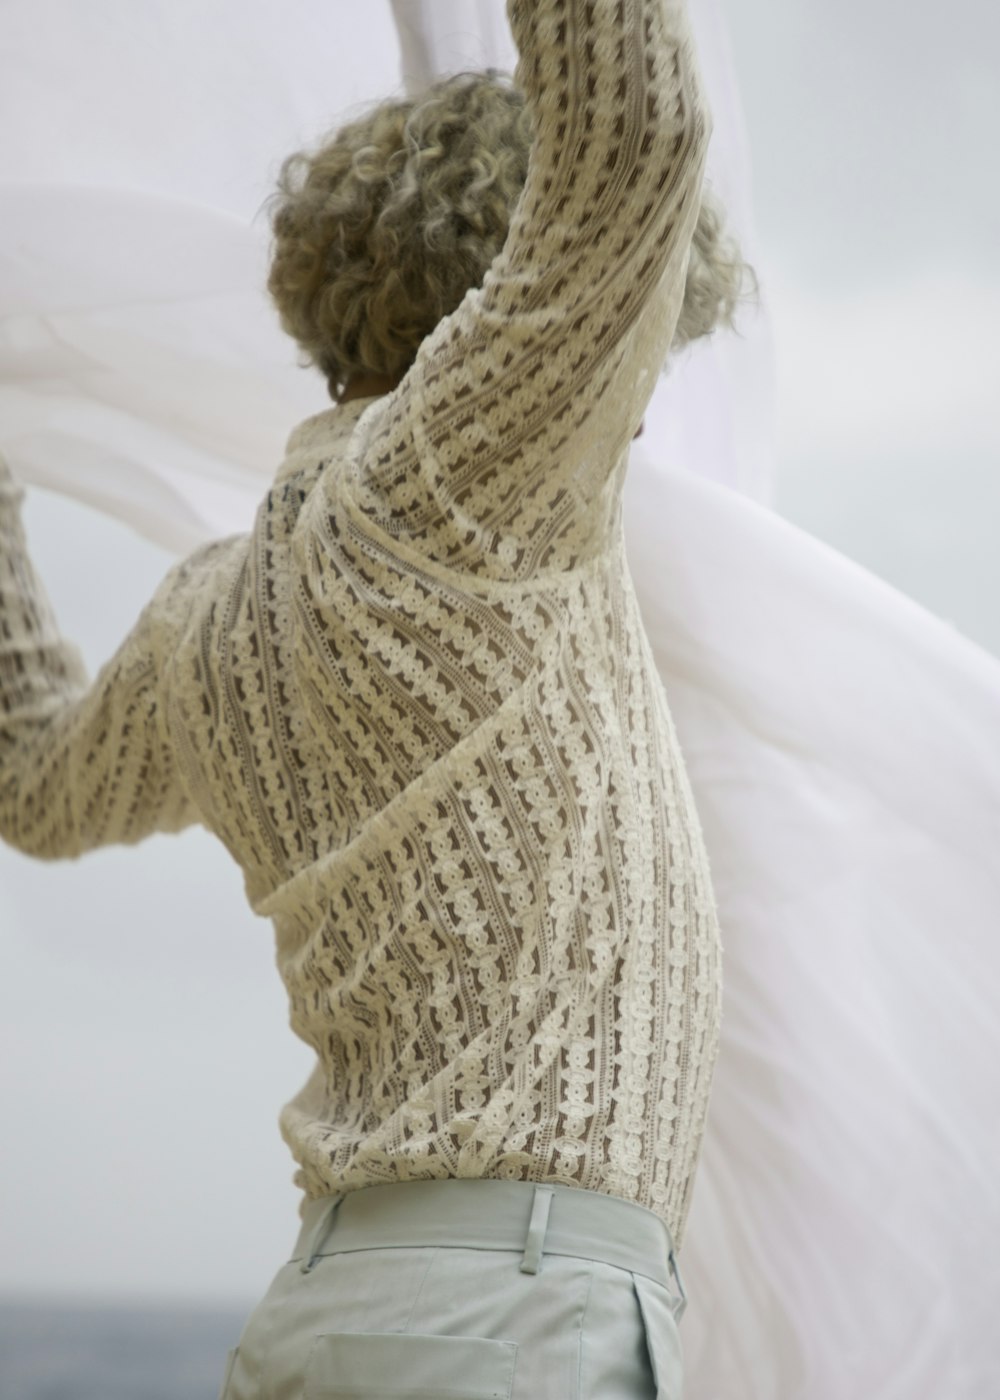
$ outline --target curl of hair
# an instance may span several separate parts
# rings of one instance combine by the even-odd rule
[[[534,129],[522,95],[509,78],[491,71],[460,74],[437,83],[418,99],[386,100],[322,140],[316,151],[299,151],[284,160],[269,206],[274,243],[267,286],[284,329],[297,341],[306,364],[315,364],[324,374],[335,399],[354,375],[373,374],[398,380],[413,361],[420,343],[484,276],[506,241],[509,223],[526,177]],[[733,320],[745,269],[735,244],[724,240],[722,212],[706,193],[693,240],[685,297],[674,342],[675,350]]]
[[[736,331],[737,307],[744,302],[758,303],[760,287],[758,278],[752,266],[742,260],[737,239],[727,232],[724,209],[707,184],[702,189],[700,209],[692,240],[683,301],[672,345],[672,351],[676,352],[695,341],[711,335],[721,326]],[[744,293],[744,283],[747,279],[752,287],[749,293]]]

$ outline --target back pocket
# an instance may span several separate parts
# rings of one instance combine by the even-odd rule
[[[393,1333],[386,1334],[320,1333],[312,1346],[306,1370],[304,1400],[510,1400],[517,1350],[516,1343],[480,1338]]]

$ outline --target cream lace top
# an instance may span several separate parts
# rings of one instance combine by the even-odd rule
[[[272,920],[293,1030],[316,1051],[315,1070],[279,1120],[306,1196],[411,1178],[484,1176],[566,1183],[651,1206],[682,1241],[720,1031],[720,940],[706,849],[669,710],[643,631],[623,551],[620,499],[629,448],[677,326],[711,127],[683,6],[676,0],[511,0],[509,11],[537,132],[527,183],[504,250],[478,288],[424,342],[411,373],[390,397],[333,408],[299,425],[250,532],[207,545],[171,570],[118,652],[89,685],[77,651],[62,639],[25,547],[15,480],[0,466],[0,834],[23,851],[53,859],[201,821],[241,864],[251,908]]]

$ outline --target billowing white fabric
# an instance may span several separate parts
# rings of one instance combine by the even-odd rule
[[[644,613],[687,759],[712,861],[725,947],[722,1046],[683,1262],[695,1300],[685,1321],[691,1397],[871,1397],[912,1400],[994,1393],[1000,1366],[992,1320],[1000,1288],[990,1246],[1000,1215],[996,1170],[1000,1145],[996,1064],[1000,955],[997,951],[1000,668],[990,657],[892,588],[769,511],[680,470],[634,460],[635,490],[627,501],[627,538]]]
[[[998,1223],[997,954],[1000,665],[892,588],[769,511],[774,378],[766,316],[746,316],[741,338],[721,335],[687,355],[658,389],[626,486],[628,543],[637,589],[680,736],[711,856],[727,958],[722,1048],[682,1265],[693,1301],[683,1324],[690,1400],[843,1400],[925,1400],[997,1393],[1000,1361],[992,1320],[1000,1300],[992,1249]],[[0,446],[19,475],[95,504],[176,551],[246,526],[277,465],[290,426],[327,404],[320,377],[300,371],[261,294],[268,236],[260,209],[281,156],[318,134],[358,100],[400,90],[400,56],[387,6],[352,11],[349,31],[313,0],[282,8],[223,0],[213,8],[10,0],[3,17],[8,58],[0,126],[0,293]],[[434,71],[510,61],[498,3],[399,3],[405,80],[412,89]],[[691,0],[692,19],[716,125],[708,172],[753,263],[746,138],[717,0]]]

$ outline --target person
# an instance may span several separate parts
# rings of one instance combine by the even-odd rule
[[[683,5],[674,0],[511,0],[508,13],[519,52],[516,90],[491,73],[446,80],[416,102],[390,102],[282,170],[269,286],[283,325],[326,376],[337,406],[300,423],[250,532],[211,542],[171,570],[126,641],[92,685],[59,630],[27,553],[18,513],[21,490],[5,467],[0,475],[0,833],[16,848],[48,860],[202,821],[239,861],[253,911],[273,919],[293,1030],[317,1051],[314,1073],[280,1118],[304,1195],[298,1240],[227,1361],[227,1400],[297,1393],[541,1397],[677,1397],[682,1374],[678,1324],[686,1301],[677,1261],[692,1193],[720,1030],[721,944],[708,855],[667,702],[650,657],[621,546],[621,490],[631,441],[668,353],[730,314],[738,269],[701,187],[712,126]]]

